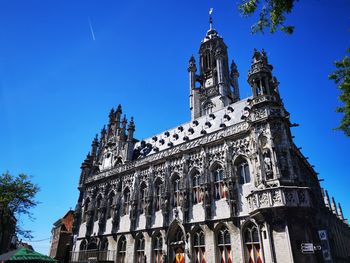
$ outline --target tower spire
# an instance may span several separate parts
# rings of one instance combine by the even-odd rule
[[[212,15],[213,9],[214,8],[210,8],[209,13],[209,18],[210,30],[214,29],[213,28],[212,24],[213,25]]]

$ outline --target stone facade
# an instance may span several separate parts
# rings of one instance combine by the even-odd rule
[[[272,68],[264,51],[254,50],[251,68],[248,73],[248,82],[252,89],[252,97],[240,100],[237,67],[233,60],[229,68],[227,48],[223,40],[211,24],[199,48],[199,75],[194,57],[190,59],[188,68],[189,76],[191,121],[141,141],[134,139],[135,124],[132,118],[129,123],[123,115],[121,106],[109,113],[109,125],[101,130],[101,137],[93,139],[92,148],[82,165],[79,186],[80,193],[75,213],[72,262],[176,262],[258,262],[262,263],[317,262],[350,262],[350,229],[341,212],[322,191],[315,171],[292,141],[290,116],[283,104],[278,91],[278,81],[272,74]],[[311,247],[314,252],[306,253],[307,243],[312,243]]]

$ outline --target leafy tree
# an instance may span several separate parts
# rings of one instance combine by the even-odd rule
[[[298,0],[242,0],[239,5],[239,9],[242,15],[247,17],[253,15],[258,9],[260,10],[259,17],[258,21],[253,25],[251,29],[252,33],[262,32],[263,34],[265,28],[269,28],[270,32],[273,33],[279,29],[284,32],[288,34],[292,34],[294,30],[294,26],[290,25],[285,25],[285,15],[289,13],[293,10],[294,5]]]
[[[343,106],[337,107],[337,112],[343,113],[343,117],[340,124],[336,129],[341,130],[348,136],[350,136],[350,57],[346,55],[344,58],[334,63],[337,69],[333,73],[329,75],[329,79],[334,80],[341,92],[339,99],[342,103],[343,101]],[[350,54],[350,48],[348,48],[346,52]]]
[[[39,190],[39,187],[30,181],[30,177],[25,174],[20,174],[16,177],[12,176],[9,172],[4,172],[0,177],[0,231],[5,229],[10,226],[8,226],[8,222],[12,219],[17,220],[19,215],[26,215],[32,218],[32,214],[29,209],[34,207],[39,203],[35,200],[35,196]],[[17,223],[16,230],[17,234],[26,238],[31,238],[31,231],[23,230]],[[4,241],[0,240],[0,245]]]

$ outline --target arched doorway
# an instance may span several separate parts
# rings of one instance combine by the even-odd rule
[[[182,229],[179,225],[175,225],[169,232],[169,263],[185,263],[185,234]]]

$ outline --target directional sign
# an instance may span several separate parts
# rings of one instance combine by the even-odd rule
[[[306,254],[310,253],[314,253],[314,247],[313,243],[301,243],[301,252]]]

